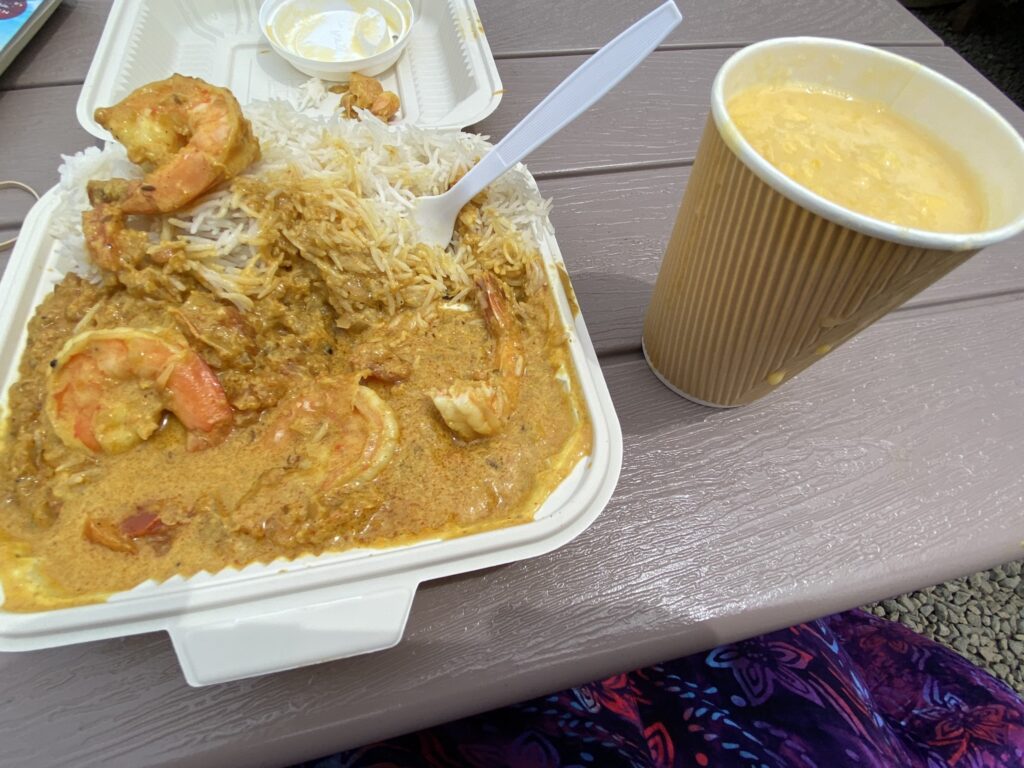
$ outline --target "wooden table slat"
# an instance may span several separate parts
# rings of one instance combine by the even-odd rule
[[[611,169],[628,170],[641,164],[687,163],[693,160],[706,117],[712,78],[732,50],[718,49],[656,52],[609,95],[527,158],[529,167],[539,178]],[[0,178],[15,178],[44,189],[56,182],[60,155],[96,142],[73,119],[78,86],[60,87],[0,92],[0,135],[5,136],[5,150],[0,157]],[[497,141],[583,59],[571,56],[548,59],[509,60],[499,63],[506,92],[500,110],[475,128]],[[893,49],[964,83],[1024,131],[1024,113],[950,49],[921,47]],[[0,198],[0,225],[17,221]],[[42,127],[46,140],[40,141]]]
[[[539,183],[542,194],[553,200],[552,222],[591,336],[599,354],[639,349],[643,319],[690,170],[684,166],[663,169],[589,175],[543,180]],[[909,307],[1024,290],[1024,234],[987,249],[907,303]]]
[[[731,47],[779,36],[810,35],[835,37],[876,44],[898,45],[906,44],[941,45],[941,40],[895,0],[802,0],[798,2],[780,2],[776,0],[717,0],[699,3],[694,0],[676,0],[685,19],[665,41],[667,47]],[[593,12],[593,3],[552,2],[548,0],[477,0],[477,6],[495,57],[534,56],[594,51],[658,4],[660,0],[626,3],[601,3],[599,12]]]
[[[99,142],[78,125],[75,115],[75,106],[80,86],[73,85],[0,92],[0,136],[3,136],[3,150],[0,154],[0,179],[13,179],[28,184],[41,194],[58,182],[61,155],[74,153]],[[20,224],[25,212],[23,196],[19,193],[0,190],[0,227]]]
[[[541,180],[541,193],[555,202],[552,215],[557,237],[598,354],[638,349],[643,317],[690,169],[684,166],[647,171],[608,173]],[[1018,256],[1024,248],[1024,235],[986,250],[909,302],[907,307],[1024,290],[1024,261]],[[0,191],[0,205],[19,209],[18,219],[28,207],[20,193]]]
[[[707,47],[736,46],[776,36],[806,34],[838,37],[885,45],[941,45],[941,41],[894,0],[850,0],[841,4],[828,0],[803,0],[799,3],[764,0],[719,0],[702,4],[680,0],[686,20],[666,41],[668,46]],[[477,5],[492,50],[497,58],[595,50],[658,3],[654,0],[637,3],[605,3],[600,13],[580,12],[576,4],[546,0],[478,0]],[[103,28],[112,0],[66,0],[0,79],[0,89],[82,82]]]
[[[653,54],[611,92],[561,132],[532,153],[526,162],[537,176],[615,169],[625,170],[638,164],[692,163],[710,106],[710,93],[713,77],[734,49],[701,50],[660,51]],[[500,109],[473,129],[499,140],[527,114],[542,98],[583,61],[585,57],[567,56],[548,59],[524,59],[498,62],[505,91]],[[949,48],[898,47],[891,50],[945,74],[971,90],[1024,131],[1024,114],[1001,92]]]

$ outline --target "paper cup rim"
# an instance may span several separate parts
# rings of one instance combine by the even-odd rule
[[[1024,140],[1008,121],[986,102],[969,90],[947,77],[906,57],[868,45],[826,37],[796,36],[770,39],[747,46],[731,55],[719,70],[713,82],[711,101],[713,119],[720,134],[725,136],[724,126],[731,128],[727,145],[752,172],[774,189],[799,205],[828,220],[859,232],[884,240],[919,248],[953,251],[976,250],[1010,238],[1024,230],[1024,210],[1013,220],[1001,227],[966,233],[938,232],[902,226],[864,215],[833,202],[791,179],[755,151],[733,122],[727,111],[723,93],[725,79],[736,64],[751,55],[766,49],[796,46],[813,46],[855,50],[913,69],[917,73],[939,82],[942,86],[956,91],[1013,138],[1024,156]]]

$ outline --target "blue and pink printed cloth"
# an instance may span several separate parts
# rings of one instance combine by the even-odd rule
[[[851,611],[564,691],[307,763],[304,768],[607,768],[1024,768],[1024,703],[1010,688],[949,650],[901,626],[858,611]]]

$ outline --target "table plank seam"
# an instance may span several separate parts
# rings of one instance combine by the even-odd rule
[[[643,161],[602,166],[584,166],[573,168],[532,172],[533,177],[538,181],[592,176],[597,175],[609,175],[639,171],[652,171],[668,169],[689,167],[693,165],[695,158],[671,158],[671,159],[652,161]],[[529,169],[529,161],[527,165]]]
[[[895,321],[912,319],[916,314],[933,315],[939,312],[954,310],[968,310],[976,306],[992,306],[1024,299],[1024,288],[1000,291],[983,292],[921,303],[915,303],[897,307],[878,320],[876,324],[884,324]],[[597,351],[598,358],[603,365],[616,361],[617,358],[632,359],[641,352],[640,338],[631,343],[608,344]],[[583,315],[585,319],[587,314],[584,306]]]
[[[7,92],[13,92],[37,89],[52,88],[67,86],[80,86],[84,84],[84,79],[72,78],[23,85],[19,84],[0,87],[0,93]]]
[[[493,54],[495,61],[591,55],[597,51],[597,47],[504,52]],[[654,52],[688,51],[742,48],[759,41],[750,40],[746,41],[724,41],[708,43],[690,43],[668,44],[657,48]],[[67,86],[79,86],[84,84],[84,78],[75,78],[48,80],[29,84],[0,85],[0,93]],[[902,42],[896,41],[874,42],[869,41],[864,43],[881,48],[913,47],[918,48],[938,48],[947,47],[939,40],[932,42],[918,41]]]
[[[920,311],[926,311],[931,312],[940,307],[957,305],[957,308],[964,308],[962,305],[980,302],[987,302],[992,305],[1016,300],[1024,294],[1024,287],[1000,290],[984,291],[965,295],[903,305],[892,310],[889,315],[910,313]],[[883,321],[885,316],[878,321]]]
[[[493,54],[495,61],[537,58],[553,58],[580,55],[590,55],[598,51],[598,46],[560,49],[546,49],[498,52]],[[761,41],[752,39],[744,41],[722,41],[703,43],[676,43],[661,45],[654,52],[725,49],[745,47]],[[942,41],[938,39],[934,41],[911,41],[905,42],[888,40],[884,41],[857,41],[870,46],[882,48],[905,47],[946,47]]]

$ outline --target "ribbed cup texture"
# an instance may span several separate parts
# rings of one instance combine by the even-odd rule
[[[766,394],[965,261],[975,252],[920,249],[875,238],[829,221],[797,205],[755,176],[726,145],[710,117],[660,270],[644,327],[644,347],[650,365],[662,378],[686,396],[716,406],[733,406],[748,403]]]

